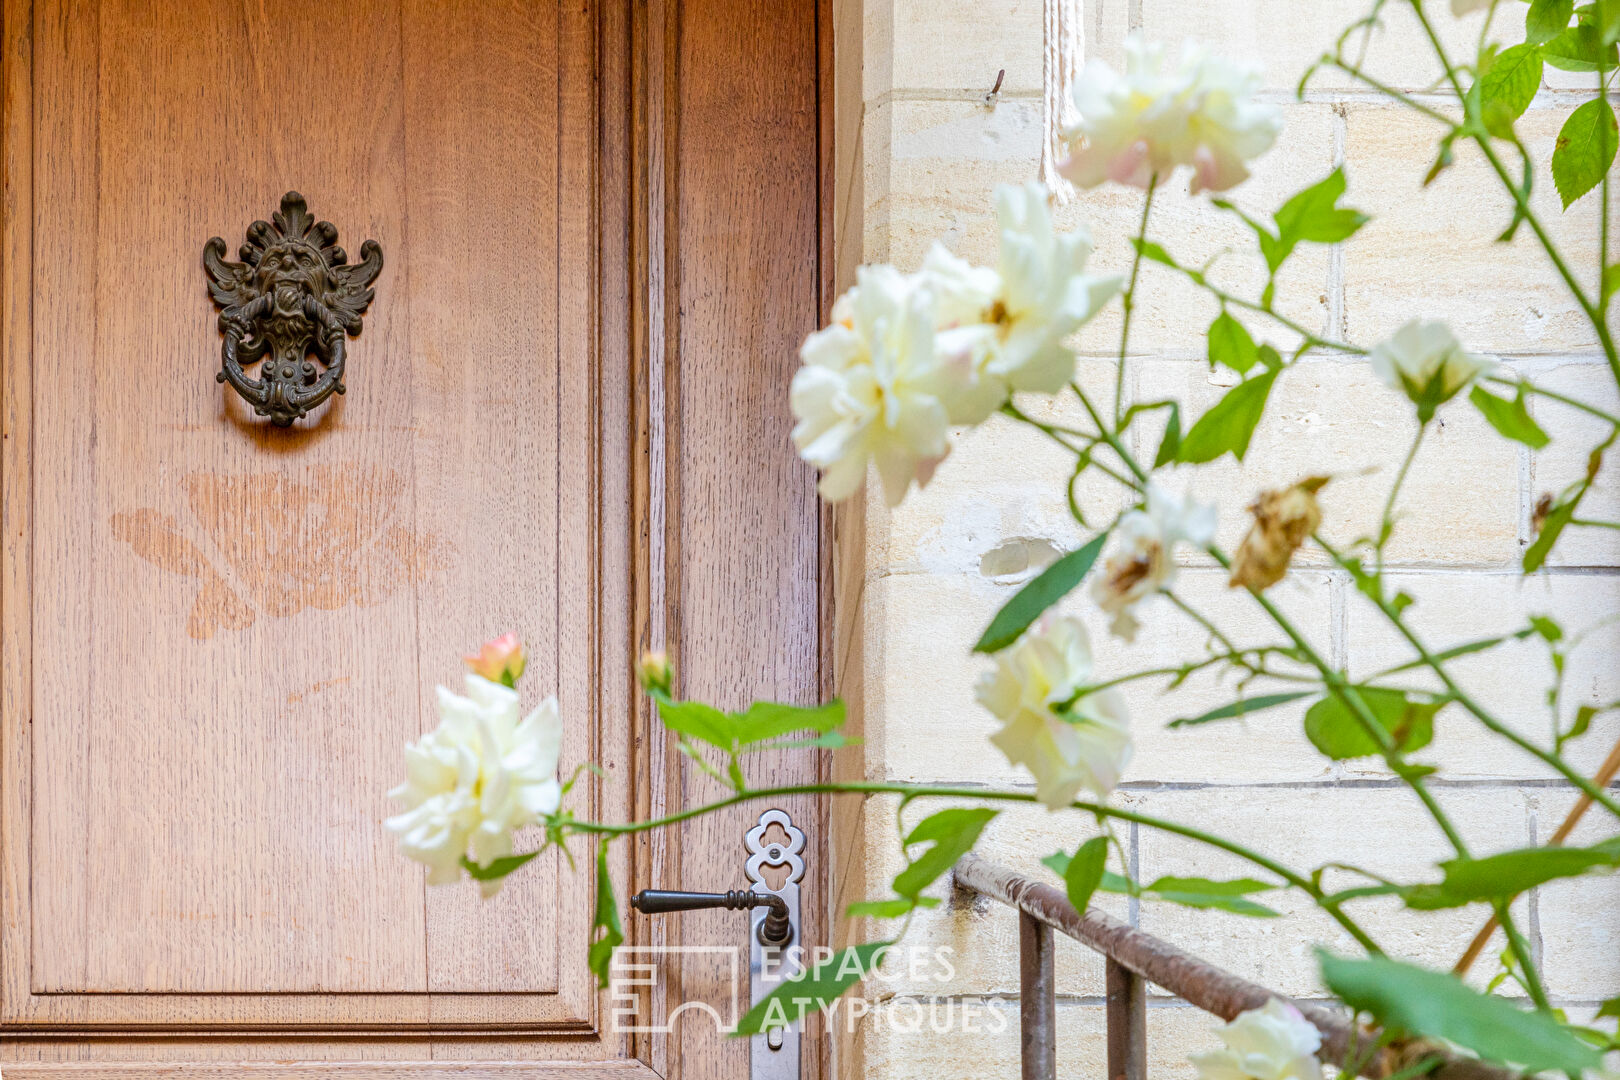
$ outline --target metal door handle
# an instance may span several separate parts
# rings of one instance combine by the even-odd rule
[[[763,944],[779,947],[788,944],[793,939],[793,929],[787,901],[775,893],[735,890],[724,893],[704,893],[662,890],[644,890],[631,897],[631,907],[644,914],[657,914],[708,909],[749,910],[761,907],[769,909],[764,920],[759,922],[757,936]]]
[[[652,914],[709,909],[745,910],[749,912],[749,949],[750,1004],[756,1004],[803,966],[803,947],[794,943],[800,936],[800,882],[806,870],[802,856],[806,837],[784,810],[766,810],[743,838],[748,855],[744,869],[751,888],[717,894],[647,889],[632,896],[631,905],[637,912]],[[750,1038],[751,1080],[797,1080],[800,1076],[800,1026],[794,1023]],[[787,869],[782,886],[771,888],[764,878],[766,868]],[[766,841],[766,836],[773,825],[781,829],[786,842]]]

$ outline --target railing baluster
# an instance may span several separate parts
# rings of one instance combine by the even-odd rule
[[[1106,959],[1107,1033],[1108,1080],[1146,1080],[1146,983],[1143,979],[1111,958]]]
[[[1022,1080],[1056,1080],[1056,1015],[1054,961],[1054,938],[1052,928],[1026,913],[1019,912],[1020,963],[1020,1044]]]

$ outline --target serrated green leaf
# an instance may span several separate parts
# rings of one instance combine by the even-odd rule
[[[809,732],[827,733],[839,728],[845,722],[846,712],[844,704],[840,699],[835,698],[825,704],[805,707],[773,702],[754,702],[739,719],[738,741],[745,745],[790,734]]]
[[[1223,310],[1210,326],[1207,336],[1208,359],[1211,367],[1225,366],[1243,375],[1258,361],[1258,354],[1256,344],[1245,327],[1227,311]]]
[[[1571,72],[1595,72],[1602,68],[1613,70],[1615,66],[1615,45],[1602,45],[1601,33],[1591,23],[1582,21],[1565,30],[1542,46],[1544,61],[1554,67]]]
[[[1241,717],[1314,695],[1315,691],[1305,691],[1258,695],[1238,700],[1196,716],[1177,719],[1166,725],[1171,728],[1197,725],[1218,720]]]
[[[876,968],[881,959],[880,953],[894,943],[887,941],[877,941],[846,948],[784,981],[752,1007],[739,1023],[735,1034],[745,1036],[794,1023],[836,999]]]
[[[1524,1011],[1505,999],[1477,993],[1450,974],[1426,970],[1384,957],[1349,959],[1318,950],[1324,983],[1349,1007],[1369,1013],[1387,1029],[1454,1042],[1487,1060],[1518,1065],[1533,1071],[1548,1070],[1577,1074],[1600,1065],[1603,1056],[1568,1033],[1550,1016]]]
[[[1321,181],[1292,196],[1275,214],[1280,238],[1328,244],[1341,242],[1354,234],[1370,218],[1354,209],[1340,207],[1336,204],[1346,191],[1347,183],[1342,167],[1336,169]]]
[[[1273,890],[1276,886],[1251,878],[1220,881],[1199,877],[1163,876],[1141,889],[1144,896],[1192,908],[1219,910],[1252,917],[1278,917],[1280,913],[1248,898],[1248,894]]]
[[[1108,841],[1105,836],[1091,838],[1080,846],[1063,873],[1067,895],[1070,902],[1079,912],[1084,913],[1093,894],[1101,884],[1106,864]]]
[[[1541,84],[1544,65],[1540,49],[1534,44],[1522,44],[1511,47],[1500,54],[1478,82],[1481,105],[1487,124],[1494,134],[1506,134],[1497,128],[1501,121],[1490,116],[1492,108],[1499,108],[1508,125],[1524,114]]]
[[[1063,556],[1022,587],[996,614],[972,651],[981,653],[994,653],[1014,643],[1041,614],[1079,585],[1100,554],[1107,536],[1105,531],[1078,549]]]
[[[609,840],[604,837],[598,844],[596,884],[597,893],[592,931],[593,939],[588,952],[588,968],[597,976],[599,988],[605,988],[608,984],[613,950],[624,940],[607,863]]]
[[[1434,717],[1444,703],[1419,701],[1409,698],[1404,691],[1363,686],[1352,688],[1379,725],[1390,735],[1396,747],[1403,752],[1415,751],[1427,745],[1432,739]],[[1338,696],[1330,694],[1307,710],[1304,725],[1306,735],[1317,749],[1333,760],[1342,760],[1382,753],[1379,744],[1358,718]]]
[[[1247,380],[1232,389],[1194,424],[1184,437],[1177,454],[1177,460],[1184,463],[1201,463],[1213,460],[1230,451],[1240,462],[1246,453],[1254,430],[1263,414],[1266,401],[1277,371],[1269,367],[1265,372]]]
[[[681,735],[702,741],[729,751],[737,745],[740,729],[736,718],[704,703],[692,701],[676,702],[660,699],[657,703],[660,717],[666,728]]]
[[[896,876],[892,886],[897,895],[907,898],[914,898],[952,867],[960,857],[969,851],[985,827],[997,814],[996,810],[979,808],[953,808],[936,812],[918,823],[904,839],[905,847],[926,843],[932,845]]]
[[[1569,25],[1574,12],[1574,0],[1532,0],[1526,15],[1526,41],[1533,45],[1538,45],[1562,34]]]
[[[1503,436],[1525,444],[1534,449],[1541,449],[1549,443],[1550,439],[1529,414],[1522,386],[1514,399],[1503,399],[1491,394],[1482,387],[1477,385],[1470,392],[1469,398],[1495,430]]]
[[[1440,863],[1445,879],[1439,884],[1411,887],[1405,894],[1407,906],[1419,910],[1435,910],[1462,906],[1469,903],[1507,901],[1537,886],[1556,880],[1584,875],[1594,869],[1620,867],[1620,836],[1589,847],[1545,847],[1518,849],[1476,859],[1455,859]]]
[[[1605,98],[1598,97],[1586,102],[1577,108],[1566,121],[1557,138],[1551,164],[1553,178],[1563,204],[1566,209],[1576,200],[1594,188],[1612,165],[1620,141],[1614,111]]]

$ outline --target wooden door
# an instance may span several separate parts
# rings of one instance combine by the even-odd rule
[[[565,718],[563,766],[594,759],[607,771],[574,794],[577,812],[615,820],[713,796],[661,739],[628,677],[637,648],[664,644],[681,664],[683,692],[733,706],[755,695],[807,701],[822,695],[823,530],[809,475],[790,458],[785,390],[797,343],[822,310],[819,19],[814,0],[758,8],[736,0],[671,5],[361,0],[1,0],[4,214],[0,227],[0,493],[5,542],[0,580],[0,1055],[7,1076],[273,1076],[746,1075],[747,1045],[682,1026],[669,1038],[616,1033],[584,962],[594,884],[589,860],[538,859],[487,903],[469,886],[430,889],[381,827],[404,743],[435,724],[431,685],[458,679],[458,654],[508,628],[529,642],[529,693],[557,692]],[[214,379],[221,341],[200,258],[210,235],[235,246],[295,188],[352,253],[374,238],[385,258],[363,331],[349,342],[347,391],[290,428],[275,428]],[[617,887],[736,888],[746,809],[615,853]],[[627,925],[633,941],[731,943],[734,918]],[[767,762],[759,779],[810,779],[820,766],[808,752]],[[813,870],[805,900],[814,913],[826,900]],[[818,806],[788,807],[814,831]]]

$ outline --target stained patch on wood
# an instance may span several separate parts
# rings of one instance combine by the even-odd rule
[[[115,513],[111,520],[113,534],[143,560],[171,574],[195,580],[200,585],[188,617],[187,634],[197,640],[209,639],[219,630],[241,630],[261,616],[288,617],[308,608],[331,611],[348,604],[364,608],[382,603],[400,589],[425,582],[448,564],[452,547],[435,534],[419,534],[408,527],[410,500],[405,478],[394,469],[309,466],[294,478],[276,472],[226,476],[203,472],[188,473],[179,483],[190,512],[185,522],[151,507]]]

